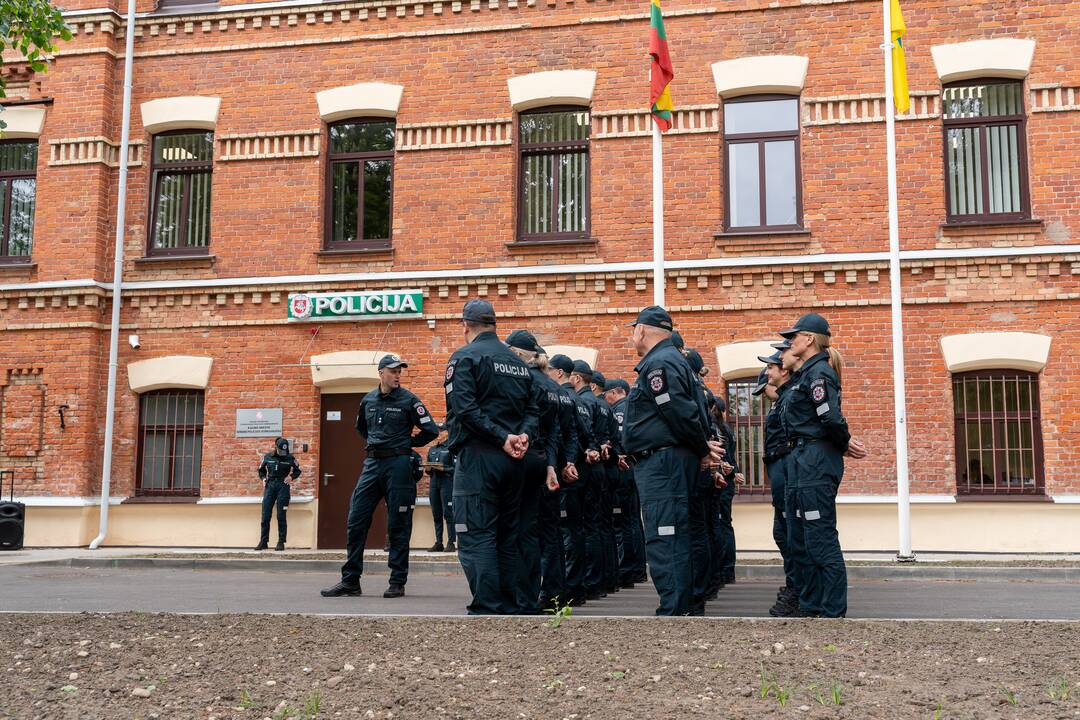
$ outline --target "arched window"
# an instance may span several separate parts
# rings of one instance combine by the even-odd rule
[[[753,95],[724,100],[723,110],[726,171],[725,176],[725,229],[729,231],[757,231],[796,230],[802,228],[799,101],[797,97],[777,95]]]
[[[521,113],[519,119],[520,204],[518,237],[521,242],[555,242],[588,238],[590,231],[590,164],[589,159],[590,113],[588,107],[548,107]]]
[[[139,429],[137,455],[136,495],[149,496],[200,496],[204,411],[204,391],[191,389],[164,389],[141,393],[140,398]]]
[[[151,216],[148,256],[208,255],[210,240],[211,196],[214,143],[214,132],[209,130],[175,130],[153,136]]]
[[[389,248],[391,243],[394,150],[395,146],[395,120],[384,118],[350,119],[329,126],[329,156],[327,182],[328,195],[325,246],[326,250],[373,249]]]
[[[36,170],[38,158],[38,144],[36,140],[14,140],[0,142],[0,264],[29,263],[32,252],[36,194]]]
[[[1038,374],[1019,370],[982,370],[974,372],[954,373],[953,378],[956,454],[956,479],[958,495],[1040,495],[1044,493],[1044,470]]]

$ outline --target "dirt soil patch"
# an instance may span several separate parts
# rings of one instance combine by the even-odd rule
[[[701,619],[564,620],[558,627],[540,618],[479,619],[371,618],[237,615],[188,616],[140,614],[91,615],[0,615],[0,718],[616,718],[814,717],[819,718],[1077,718],[1080,711],[1080,624],[1005,622],[716,621]]]

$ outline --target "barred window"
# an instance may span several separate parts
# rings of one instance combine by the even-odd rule
[[[389,247],[391,239],[393,171],[395,140],[395,121],[376,118],[372,120],[350,120],[329,126],[328,202],[325,249],[375,249]]]
[[[36,194],[36,170],[38,158],[38,145],[36,141],[0,141],[0,263],[10,263],[29,262],[32,249]]]
[[[728,411],[728,420],[737,440],[736,455],[738,464],[746,479],[746,485],[739,490],[740,494],[766,494],[771,490],[763,462],[763,455],[765,428],[765,420],[772,403],[764,394],[757,396],[751,394],[757,384],[756,379],[734,381],[727,383]]]
[[[140,396],[140,418],[137,455],[136,495],[162,495],[199,496],[200,490],[204,415],[203,411],[204,395],[202,391],[180,390],[163,390],[145,393]]]
[[[971,222],[1027,219],[1030,215],[1027,182],[1025,129],[1026,122],[1022,82],[992,80],[950,85],[943,90],[943,122],[945,137],[947,215],[948,222]]]
[[[1038,495],[1044,493],[1044,472],[1038,374],[1012,370],[997,370],[954,374],[953,389],[956,431],[957,493],[963,495]]]
[[[590,231],[590,163],[589,156],[590,112],[583,108],[550,108],[521,114],[519,121],[520,179],[519,241],[524,242],[554,242],[588,238]]]
[[[152,170],[153,193],[151,213],[152,219],[149,255],[192,255],[207,254],[210,238],[211,188],[213,161],[213,133],[208,131],[181,131],[156,135],[153,139]]]

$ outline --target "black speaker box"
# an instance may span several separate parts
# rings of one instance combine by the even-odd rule
[[[19,550],[23,548],[25,525],[25,505],[19,502],[5,501],[0,500],[0,551],[11,550]]]

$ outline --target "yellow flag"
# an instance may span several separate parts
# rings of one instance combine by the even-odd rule
[[[890,17],[891,36],[893,44],[891,52],[894,88],[894,100],[896,108],[899,113],[906,113],[909,108],[909,92],[907,79],[905,53],[903,43],[903,37],[906,32],[906,28],[900,7],[899,0],[891,0]]]

